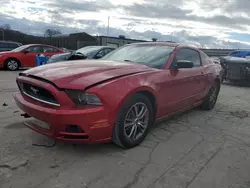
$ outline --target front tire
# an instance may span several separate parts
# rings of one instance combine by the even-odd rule
[[[5,63],[5,67],[6,69],[11,71],[15,71],[19,69],[19,62],[15,59],[8,59]]]
[[[202,109],[207,110],[212,110],[214,107],[217,101],[218,96],[220,89],[220,83],[219,81],[215,81],[211,88],[210,89],[201,106]]]
[[[119,114],[113,130],[113,137],[112,139],[115,144],[126,149],[134,147],[138,145],[144,140],[148,133],[148,131],[150,127],[153,123],[154,118],[153,115],[153,110],[152,105],[147,97],[141,94],[136,94],[130,98],[123,106]]]

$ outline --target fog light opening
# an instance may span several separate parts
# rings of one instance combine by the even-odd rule
[[[80,126],[76,125],[67,125],[66,130],[66,132],[71,133],[84,133],[84,132],[81,128]]]

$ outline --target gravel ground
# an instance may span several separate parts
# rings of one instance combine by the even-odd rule
[[[250,188],[250,88],[226,84],[222,86],[218,102],[214,110],[208,112],[195,109],[177,116],[155,126],[142,144],[134,149],[124,150],[112,144],[88,145],[75,145],[60,143],[50,147],[53,141],[28,129],[22,123],[24,119],[20,116],[21,112],[15,104],[11,94],[17,91],[15,79],[18,72],[12,72],[0,71],[0,188],[9,188],[98,188],[102,187],[113,188],[146,188],[151,187],[158,188],[162,187],[175,188]],[[34,144],[45,145],[49,147],[34,146]]]

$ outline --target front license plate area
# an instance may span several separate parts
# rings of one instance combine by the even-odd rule
[[[37,119],[33,119],[32,121],[31,119],[31,123],[41,128],[48,130],[50,129],[50,127],[48,123],[41,121]]]

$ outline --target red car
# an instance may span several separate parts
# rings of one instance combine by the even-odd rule
[[[55,54],[62,53],[64,53],[64,51],[58,48],[52,46],[40,44],[32,44],[28,45],[24,45],[14,49],[10,51],[0,52],[0,68],[5,68],[13,71],[18,69],[21,67],[35,67],[36,65],[36,55],[40,54],[44,54],[46,56],[51,56]]]
[[[126,45],[115,50],[101,59],[97,60],[88,60],[70,61],[46,65],[31,69],[19,74],[17,79],[17,83],[20,89],[20,93],[15,94],[14,97],[17,104],[27,115],[34,118],[24,123],[31,129],[54,139],[74,143],[93,143],[108,142],[112,141],[123,148],[131,148],[141,143],[145,138],[150,128],[157,121],[179,112],[195,107],[199,106],[206,110],[211,110],[215,105],[220,89],[220,83],[219,66],[216,64],[202,52],[196,48],[189,46],[174,43],[152,42],[148,43],[139,43]]]

